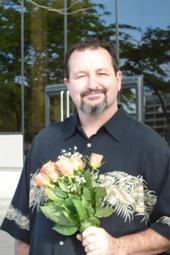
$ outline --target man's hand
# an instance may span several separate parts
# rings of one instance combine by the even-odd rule
[[[109,234],[102,228],[94,227],[89,227],[81,234],[83,235],[78,234],[77,239],[81,240],[87,255],[153,255],[160,254],[166,251],[170,250],[170,240],[167,239],[153,230],[149,228],[143,231],[136,233],[127,235],[117,238],[113,237]]]
[[[82,245],[84,246],[86,254],[89,255],[120,255],[118,254],[125,255],[122,253],[120,253],[119,247],[119,243],[118,239],[114,238],[109,234],[102,228],[94,227],[89,227],[89,228],[85,230],[82,234],[82,237],[81,235],[77,235],[77,237],[81,242],[82,240]]]
[[[15,255],[28,255],[29,253],[30,246],[26,243],[16,239],[15,242]]]

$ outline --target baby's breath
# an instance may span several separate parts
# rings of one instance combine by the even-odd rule
[[[75,180],[78,184],[82,184],[87,182],[86,181],[84,177],[85,176],[75,176]]]

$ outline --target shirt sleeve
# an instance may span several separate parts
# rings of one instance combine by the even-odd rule
[[[29,154],[26,160],[25,164],[20,177],[19,182],[12,200],[1,226],[1,229],[7,232],[12,236],[17,239],[27,243],[29,244],[30,240],[30,225],[29,204],[29,192],[30,178],[28,168]]]
[[[157,198],[157,200],[150,217],[149,223],[151,228],[163,236],[168,239],[170,239],[170,151],[168,146],[163,142],[159,141],[159,143],[153,142],[153,146],[149,153],[148,151],[147,161],[147,165],[146,170],[145,168],[147,178],[146,178],[149,184],[150,188],[150,190],[155,191]]]
[[[170,167],[169,165],[169,170],[167,174],[165,183],[163,188],[161,192],[158,197],[156,205],[152,213],[151,218],[151,228],[168,239],[170,239]]]

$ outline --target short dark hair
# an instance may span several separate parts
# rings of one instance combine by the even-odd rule
[[[116,74],[118,72],[119,68],[118,61],[116,56],[115,49],[109,44],[105,41],[102,40],[102,41],[96,39],[92,39],[90,40],[86,40],[73,45],[68,51],[65,57],[65,61],[64,65],[65,71],[65,78],[69,79],[69,61],[71,54],[75,51],[83,51],[86,49],[93,49],[104,48],[110,55],[112,59],[113,68]]]

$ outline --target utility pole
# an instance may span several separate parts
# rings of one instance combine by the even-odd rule
[[[24,97],[25,82],[24,75],[24,0],[21,0],[21,129],[23,137],[23,157],[24,155],[24,142],[25,126],[25,114]]]
[[[67,25],[68,27],[67,20],[67,0],[64,0],[64,57],[66,55],[67,49]]]
[[[116,54],[118,62],[119,62],[120,57],[119,48],[119,13],[118,0],[115,0],[115,22],[116,36]]]

